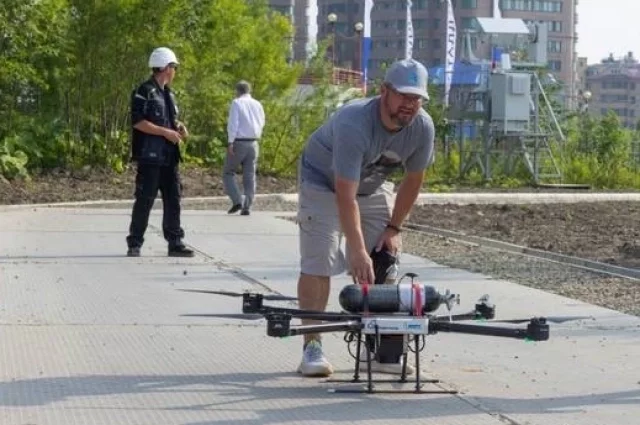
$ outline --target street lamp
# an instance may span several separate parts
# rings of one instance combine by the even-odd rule
[[[335,50],[336,46],[336,40],[338,36],[343,39],[347,39],[350,40],[355,38],[359,44],[357,51],[358,57],[356,58],[357,66],[359,66],[360,59],[361,55],[361,39],[362,33],[364,29],[364,24],[361,22],[356,22],[353,27],[355,34],[350,36],[348,35],[338,33],[336,26],[338,20],[338,16],[334,13],[327,14],[327,21],[329,25],[329,32],[332,36],[331,46],[332,54],[332,66],[335,66],[336,54]]]
[[[590,143],[587,125],[588,121],[589,102],[592,97],[592,92],[588,90],[579,90],[578,96],[579,103],[578,116],[579,120],[580,138],[579,142],[581,148],[587,150],[591,148]]]
[[[579,92],[580,108],[580,112],[585,113],[588,111],[588,106],[590,101],[592,97],[592,92],[588,90],[584,90]]]
[[[331,35],[332,33],[331,48],[331,62],[333,68],[335,65],[335,50],[336,42],[335,44],[336,33],[335,28],[337,20],[337,16],[335,13],[331,13],[327,16],[327,20],[329,24],[330,30]]]
[[[358,72],[363,72],[362,59],[362,37],[364,26],[362,22],[358,22],[354,25],[354,29],[356,33],[358,46],[357,51],[357,58],[356,63]],[[360,83],[364,85],[367,83],[364,81],[364,74],[360,74],[361,76]]]

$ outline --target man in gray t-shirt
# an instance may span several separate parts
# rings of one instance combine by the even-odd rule
[[[392,257],[397,256],[400,246],[400,227],[411,209],[422,186],[425,169],[433,162],[434,142],[434,128],[432,119],[422,108],[422,101],[427,98],[427,72],[423,65],[412,59],[396,61],[387,71],[379,96],[352,102],[342,107],[311,135],[303,151],[300,163],[299,211],[301,270],[298,286],[299,307],[304,309],[325,311],[330,290],[330,276],[338,274],[347,269],[357,283],[374,283],[375,279],[371,255],[373,251],[387,251]],[[332,367],[323,355],[319,335],[305,335],[303,358],[298,371],[306,376],[326,376],[332,373]],[[392,185],[386,182],[387,177],[396,170],[404,170],[404,177],[394,196]],[[402,368],[400,364],[376,364],[374,370],[394,373]],[[347,244],[346,259],[340,248],[343,233]],[[302,321],[309,325],[313,321]]]

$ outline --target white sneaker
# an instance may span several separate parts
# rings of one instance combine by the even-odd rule
[[[403,364],[402,359],[397,363],[381,363],[376,360],[372,360],[371,364],[371,368],[372,372],[377,373],[382,373],[398,375],[402,375],[402,366]],[[415,372],[415,368],[411,365],[407,363],[406,372],[407,375],[411,375]],[[361,360],[360,365],[360,371],[367,372],[367,364],[366,360]]]
[[[331,375],[333,372],[333,368],[323,354],[321,342],[312,339],[306,346],[303,352],[302,360],[298,368],[298,372],[305,376],[314,377],[325,377]]]

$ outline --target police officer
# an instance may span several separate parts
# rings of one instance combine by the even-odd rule
[[[187,129],[178,119],[178,109],[170,85],[175,75],[179,63],[174,52],[166,47],[159,47],[152,52],[149,59],[149,66],[152,70],[152,76],[132,92],[131,104],[132,142],[132,160],[137,162],[137,172],[135,184],[135,201],[127,241],[128,249],[127,256],[138,257],[144,241],[144,234],[148,225],[149,216],[159,189],[163,202],[163,235],[168,244],[168,255],[175,257],[191,257],[195,254],[182,243],[184,232],[180,224],[180,182],[178,165],[181,160],[179,146],[188,135]]]

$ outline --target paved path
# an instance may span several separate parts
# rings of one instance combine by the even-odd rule
[[[449,203],[456,204],[522,204],[555,203],[602,202],[608,202],[625,201],[636,202],[640,201],[640,192],[616,193],[589,193],[579,191],[570,193],[546,192],[529,193],[519,192],[504,192],[437,193],[423,193],[418,196],[417,204],[445,204]],[[132,200],[96,200],[98,201],[70,202],[51,204],[37,204],[33,207],[45,207],[53,205],[58,207],[93,206],[121,206],[128,209],[131,204]],[[257,194],[255,199],[277,199],[285,202],[296,203],[298,194],[282,193],[280,194]],[[228,196],[216,196],[214,197],[198,197],[186,198],[182,201],[187,205],[191,202],[203,202],[207,201],[228,202]],[[25,205],[0,205],[0,211],[9,210],[24,209]]]
[[[301,340],[297,338],[275,339],[266,336],[263,322],[183,317],[185,313],[240,312],[240,300],[176,291],[181,288],[241,290],[271,290],[294,295],[297,270],[297,229],[292,223],[267,212],[244,217],[206,211],[185,211],[184,220],[189,242],[199,251],[195,259],[172,259],[165,256],[166,246],[159,233],[160,212],[154,211],[142,258],[135,259],[123,257],[129,211],[125,209],[87,209],[27,207],[4,209],[0,217],[0,425],[197,425],[318,424],[340,423],[371,424],[495,425],[514,424],[543,425],[636,425],[640,416],[640,319],[499,280],[446,267],[415,257],[404,258],[402,270],[418,272],[424,282],[462,294],[461,311],[471,308],[479,296],[489,292],[502,318],[550,314],[591,314],[597,319],[554,326],[550,342],[542,343],[442,333],[429,338],[423,357],[424,375],[441,378],[446,386],[462,390],[462,395],[369,395],[329,393],[331,385],[315,379],[304,379],[293,373],[299,360]],[[348,377],[351,363],[340,333],[325,336],[326,351],[342,377]],[[331,306],[337,309],[337,293],[348,280],[343,276],[334,281]]]

